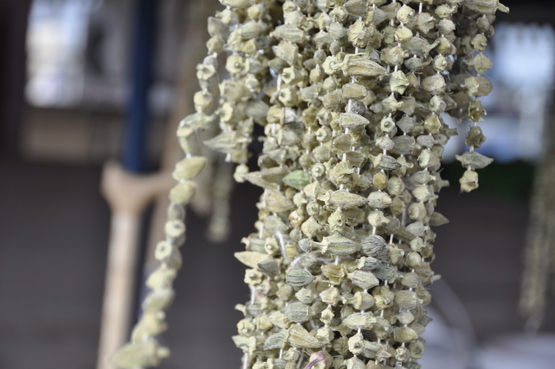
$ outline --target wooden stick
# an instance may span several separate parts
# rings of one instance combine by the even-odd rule
[[[138,175],[125,171],[118,163],[110,162],[105,164],[101,187],[102,191],[112,210],[111,230],[110,235],[100,337],[97,369],[113,369],[107,359],[126,341],[130,323],[130,312],[132,308],[138,250],[138,239],[141,215],[148,204],[159,194],[167,193],[174,183],[169,171],[148,175]]]

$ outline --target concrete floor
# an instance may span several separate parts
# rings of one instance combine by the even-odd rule
[[[0,369],[89,369],[95,366],[110,212],[99,193],[100,167],[56,166],[52,165],[0,162]],[[479,191],[471,194],[458,194],[454,188],[441,193],[439,210],[450,219],[451,223],[437,229],[435,269],[463,303],[480,343],[497,336],[522,330],[524,320],[518,316],[516,307],[520,284],[522,246],[528,217],[526,203],[503,200]],[[249,293],[243,282],[243,266],[233,258],[232,253],[244,248],[239,239],[252,231],[256,215],[254,189],[248,185],[240,185],[234,192],[231,221],[233,232],[229,241],[224,244],[214,244],[205,240],[203,230],[205,222],[191,213],[188,217],[188,240],[184,248],[184,266],[176,282],[177,297],[168,317],[170,328],[162,340],[172,349],[172,357],[163,363],[162,368],[239,368],[241,355],[229,337],[235,333],[235,325],[242,315],[232,309],[235,304],[245,302]],[[555,331],[555,318],[548,315],[543,331]],[[447,308],[452,298],[445,297]],[[438,287],[436,293],[446,296]]]

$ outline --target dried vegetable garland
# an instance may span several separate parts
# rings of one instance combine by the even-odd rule
[[[227,160],[238,163],[234,176],[238,182],[248,181],[265,189],[258,205],[257,231],[243,239],[247,249],[235,255],[246,266],[245,281],[251,289],[251,301],[237,307],[244,315],[232,340],[244,352],[243,368],[263,369],[328,368],[368,369],[394,367],[419,368],[418,360],[424,352],[424,341],[420,336],[429,320],[423,306],[431,301],[426,287],[438,277],[430,270],[435,235],[430,228],[448,221],[434,210],[440,189],[448,184],[438,174],[444,145],[456,131],[447,127],[442,118],[443,113],[474,122],[465,139],[470,150],[457,158],[467,170],[460,181],[463,192],[478,188],[477,169],[487,166],[492,160],[474,151],[485,139],[477,124],[485,113],[478,98],[491,92],[491,83],[482,75],[493,65],[483,52],[493,32],[492,24],[496,10],[509,11],[496,0],[287,0],[219,0],[227,8],[208,20],[208,57],[196,68],[201,89],[194,97],[196,112],[182,120],[177,135],[187,158],[177,164],[174,176],[179,183],[170,193],[171,204],[166,227],[167,240],[160,243],[155,254],[162,264],[146,283],[152,290],[143,304],[144,316],[133,331],[132,342],[115,354],[113,362],[124,368],[155,366],[168,351],[158,346],[154,337],[165,329],[164,314],[173,297],[172,282],[181,263],[178,248],[184,238],[183,207],[192,199],[195,187],[193,180],[205,164],[198,132],[218,123],[222,132],[205,144],[226,155]],[[247,161],[255,123],[264,126],[263,152],[258,159],[259,171],[249,172]],[[219,82],[217,55],[228,52],[225,67],[230,76]]]

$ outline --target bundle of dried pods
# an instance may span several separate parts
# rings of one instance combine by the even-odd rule
[[[463,192],[479,187],[475,170],[487,166],[492,160],[474,151],[485,139],[477,123],[485,113],[478,98],[491,92],[492,85],[483,75],[493,64],[484,54],[496,10],[509,11],[495,0],[220,0],[226,8],[208,21],[208,56],[196,69],[201,89],[194,97],[196,112],[183,120],[177,133],[186,158],[176,166],[175,177],[180,183],[172,190],[166,241],[160,242],[156,255],[163,265],[150,278],[147,285],[153,289],[144,303],[145,314],[133,332],[132,342],[115,354],[114,362],[123,368],[155,365],[167,352],[157,346],[153,337],[165,329],[164,312],[173,297],[171,285],[181,261],[177,248],[184,238],[183,209],[195,191],[193,178],[204,166],[198,132],[218,122],[222,132],[205,144],[227,155],[227,159],[239,164],[233,177],[239,182],[248,181],[265,189],[259,203],[258,231],[243,239],[247,250],[234,255],[248,267],[244,278],[251,290],[251,301],[237,307],[244,314],[233,340],[244,353],[243,367],[257,369],[334,368],[363,369],[395,367],[419,368],[418,360],[424,352],[424,342],[420,336],[429,320],[423,307],[431,301],[426,286],[436,279],[429,266],[434,257],[432,243],[436,235],[429,228],[448,221],[434,210],[439,190],[448,184],[438,175],[444,146],[456,130],[448,128],[441,117],[445,114],[474,122],[465,139],[470,150],[457,158],[467,170],[460,181]],[[264,126],[263,153],[257,160],[261,171],[249,172],[246,165],[254,123]],[[219,82],[217,56],[227,52],[225,67],[230,76]]]

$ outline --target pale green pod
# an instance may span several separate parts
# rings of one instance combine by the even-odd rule
[[[421,284],[421,278],[415,273],[404,273],[402,279],[401,278],[401,283],[405,286],[409,288],[414,288],[412,289],[419,287]]]
[[[387,187],[388,179],[387,175],[383,172],[380,171],[375,174],[372,178],[372,183],[374,187],[378,190],[383,190]]]
[[[182,206],[178,204],[172,203],[171,202],[167,209],[167,216],[168,220],[183,220],[185,216],[185,208]]]
[[[396,125],[405,133],[409,135],[415,126],[415,118],[408,115],[404,115],[400,120],[396,122]]]
[[[272,324],[277,327],[282,329],[286,329],[291,325],[291,321],[287,319],[287,317],[279,311],[274,311],[269,314],[269,319]],[[278,297],[282,299],[283,300],[287,300],[287,297],[282,294],[278,294]],[[288,286],[286,286],[290,288],[292,287]]]
[[[153,273],[151,273],[146,282],[147,287],[154,289],[159,289],[166,288],[171,286],[177,274],[176,270],[167,267],[161,264]]]
[[[359,355],[363,353],[364,348],[364,344],[365,342],[361,333],[358,333],[348,339],[348,344],[349,350],[352,354],[357,355]],[[362,366],[363,369],[366,366]]]
[[[405,74],[400,70],[397,71],[392,73],[391,76],[389,83],[390,85],[391,91],[396,93],[403,94],[408,86],[409,86],[409,82]]]
[[[321,252],[328,252],[334,255],[343,256],[352,254],[360,250],[360,244],[352,240],[337,233],[324,238],[322,242],[323,247]]]
[[[388,181],[387,188],[388,193],[393,196],[399,196],[404,191],[405,187],[405,185],[402,179],[396,176],[392,176]]]
[[[401,214],[402,214],[405,209],[405,203],[399,197],[395,197],[392,199],[392,203],[389,208],[393,216],[397,216]]]
[[[296,298],[300,301],[305,304],[311,304],[317,296],[315,292],[311,288],[303,288],[298,291],[295,295]]]
[[[342,324],[347,327],[351,329],[371,329],[375,323],[375,319],[371,313],[364,313],[360,312],[351,314],[343,319]]]
[[[293,210],[295,207],[292,201],[287,198],[280,193],[276,191],[270,190],[266,190],[263,196],[263,200],[265,201],[266,206],[269,211],[278,213]]]
[[[398,347],[395,351],[395,359],[401,362],[407,361],[409,358],[410,357],[408,349],[405,347]]]
[[[263,274],[259,271],[255,269],[246,269],[245,272],[244,282],[250,286],[253,287],[258,285],[262,283],[263,279]]]
[[[446,85],[444,77],[440,74],[434,74],[433,76],[427,77],[422,81],[421,85],[422,89],[433,94],[439,94],[445,91]]]
[[[424,185],[431,181],[435,180],[435,176],[431,175],[429,171],[425,170],[421,170],[413,174],[410,178],[411,183],[415,185]]]
[[[293,302],[284,307],[281,311],[289,320],[298,323],[302,323],[306,322],[309,318],[309,307],[301,302]]]
[[[159,346],[157,342],[153,340],[144,342],[139,342],[127,344],[123,346],[110,358],[110,362],[114,365],[120,368],[128,368],[133,369],[139,367],[150,367],[159,365],[160,360],[169,356],[169,349]]]
[[[151,291],[146,297],[143,302],[141,306],[144,312],[151,312],[164,311],[168,309],[173,301],[175,294],[174,290],[170,288],[164,288]]]
[[[394,334],[393,335],[395,340],[402,343],[407,343],[417,339],[418,338],[418,334],[411,328],[407,327],[399,327],[394,330]]]
[[[375,300],[373,296],[364,291],[359,291],[357,292],[356,292],[351,302],[354,308],[360,310],[366,310],[370,308],[375,304]]]
[[[369,194],[368,198],[368,202],[369,206],[370,206],[377,209],[382,209],[387,207],[391,205],[392,200],[391,198],[387,193],[379,191],[374,191]]]
[[[319,340],[307,331],[299,324],[295,324],[290,327],[288,331],[289,333],[288,342],[294,347],[305,349],[317,349],[323,346],[322,345]]]
[[[320,92],[320,88],[316,85],[312,85],[301,89],[298,93],[298,98],[302,101],[311,103],[315,104],[318,100]]]
[[[213,54],[218,54],[222,52],[224,47],[226,43],[222,36],[218,35],[212,37],[206,42],[206,46],[208,53]]]
[[[381,153],[375,156],[369,154],[369,158],[370,158],[375,168],[379,169],[390,170],[394,170],[400,167],[401,167],[401,165],[396,159],[389,155],[385,155]]]
[[[396,316],[396,317],[400,324],[407,325],[413,322],[415,318],[413,314],[410,311],[406,310],[401,310]]]
[[[170,190],[169,197],[171,203],[175,203],[184,206],[190,202],[196,191],[196,184],[191,181],[187,181],[179,183]]]
[[[345,271],[343,267],[344,266],[332,264],[326,264],[321,267],[322,273],[332,284],[339,284],[344,281],[345,275]]]
[[[374,257],[367,256],[361,258],[357,260],[357,268],[366,271],[371,271],[377,268],[382,265],[382,262]]]
[[[155,251],[155,257],[158,261],[166,264],[169,268],[174,269],[179,269],[182,264],[182,258],[180,253],[177,248],[170,243],[166,241],[160,241],[157,245]]]
[[[481,102],[478,100],[471,100],[468,106],[468,118],[474,122],[478,122],[482,120],[482,116],[486,114],[486,113],[482,106]]]
[[[408,54],[420,57],[426,57],[432,49],[434,49],[440,42],[437,40],[430,44],[426,39],[421,36],[415,36],[408,41],[403,43],[402,47],[410,53]],[[406,63],[408,63],[407,67],[413,71],[417,71],[421,68],[430,63],[428,62],[421,62],[423,61],[416,58],[411,58],[406,60]]]
[[[386,68],[375,62],[369,59],[366,55],[352,54],[346,55],[341,67],[345,75],[350,76],[358,76],[379,77],[385,75],[387,72]]]
[[[269,351],[269,350],[284,349],[287,342],[288,336],[289,335],[288,331],[284,330],[270,336],[265,340],[264,345],[264,350]]]
[[[318,200],[324,201],[326,205],[332,208],[340,208],[347,209],[355,207],[359,207],[364,205],[368,203],[368,200],[364,197],[357,194],[339,190],[335,191],[329,191],[323,195],[318,197]]]
[[[278,275],[280,272],[280,266],[279,261],[273,258],[268,258],[268,259],[261,261],[257,266],[260,271],[272,277]]]
[[[282,41],[274,47],[274,52],[276,56],[284,61],[291,66],[294,66],[299,56],[298,50],[298,46],[294,43],[286,41]]]
[[[419,202],[416,202],[411,204],[408,208],[408,213],[409,217],[413,220],[422,220],[426,217],[427,213],[424,204],[423,204]]]
[[[418,268],[422,266],[422,256],[418,253],[414,251],[412,251],[407,254],[406,258],[406,264],[413,269]]]
[[[328,27],[328,32],[333,40],[337,41],[342,43],[344,41],[347,36],[347,31],[343,26],[342,24],[338,22],[332,21]]]
[[[423,13],[418,14],[416,18],[416,26],[421,33],[426,34],[430,32],[434,27],[435,29],[435,19],[433,16],[426,12],[421,12]]]
[[[219,87],[218,83],[219,79],[216,70],[216,66],[209,64],[198,64],[196,68],[197,70],[197,79],[202,90],[206,90],[213,95],[217,95],[219,92]]]
[[[492,15],[496,13],[496,11],[500,11],[505,13],[509,13],[509,8],[500,3],[499,0],[467,0],[463,3],[466,8],[482,14],[490,14]]]
[[[266,123],[266,119],[269,108],[268,105],[261,100],[249,100],[245,108],[245,114],[249,117],[255,120],[256,123],[262,124]]]
[[[191,179],[195,177],[203,170],[206,165],[206,158],[199,156],[195,156],[187,158],[180,161],[176,164],[175,169],[172,175],[174,179],[178,181]]]
[[[301,226],[301,230],[306,236],[311,237],[315,237],[316,235],[322,231],[323,228],[312,216],[306,220]]]
[[[485,49],[487,45],[487,38],[481,33],[474,36],[471,41],[473,48],[479,51],[485,51]]]
[[[363,289],[368,289],[377,286],[379,283],[379,281],[373,273],[367,271],[357,270],[352,273],[348,274],[349,279],[353,282],[353,284],[362,288]]]
[[[428,186],[422,185],[418,186],[416,186],[414,190],[412,192],[414,197],[419,201],[424,202],[429,200],[433,195]]]
[[[202,91],[202,90],[195,93],[193,97],[194,106],[196,111],[201,113],[208,114],[212,110],[215,104],[215,100],[214,95],[207,91],[208,90]]]
[[[255,330],[255,325],[251,319],[241,319],[237,324],[237,330],[240,335],[247,336],[252,336]]]
[[[253,336],[247,337],[239,335],[235,335],[237,336],[232,336],[232,338],[236,346],[243,351],[249,354],[253,354],[255,349],[256,349],[256,338]]]
[[[437,6],[436,10],[435,11],[436,15],[443,20],[446,18],[450,17],[457,12],[458,8],[457,5],[460,1],[457,0],[452,6],[449,4],[444,4]]]
[[[403,290],[395,292],[395,302],[400,308],[410,310],[415,308],[423,302],[417,296],[416,292],[408,290]]]
[[[215,17],[208,17],[207,26],[208,32],[211,37],[217,36],[218,35],[222,36],[226,36],[229,31],[229,27],[223,23],[224,22],[220,19]]]
[[[441,165],[440,160],[436,155],[434,155],[432,151],[428,149],[424,149],[426,150],[422,150],[417,160],[421,168],[437,168]]]
[[[415,13],[414,9],[406,5],[402,5],[399,9],[396,14],[396,17],[399,22],[407,24],[411,22],[413,18],[416,13]]]
[[[421,358],[425,351],[425,347],[424,342],[420,339],[416,340],[415,340],[408,345],[409,353],[410,357],[415,360],[417,360]]]
[[[395,97],[393,93],[391,95],[384,99],[379,103],[372,105],[371,109],[378,113],[380,112],[375,109],[381,107],[383,113],[392,113],[398,110],[403,107],[404,103],[402,101],[398,101]],[[390,117],[384,117],[380,123],[380,127],[383,132],[391,132],[395,127],[394,120]]]
[[[404,49],[400,46],[394,46],[392,47],[387,47],[383,49],[380,54],[380,58],[383,62],[392,66],[398,66],[403,64],[404,60],[408,55]]]
[[[441,55],[437,55],[433,60],[432,67],[437,71],[445,71],[448,67],[449,65],[448,60],[445,56]]]
[[[380,227],[388,223],[389,223],[389,219],[384,215],[382,211],[376,210],[375,211],[371,211],[368,216],[367,219],[370,225],[374,227]]]
[[[340,300],[339,290],[338,289],[334,287],[330,287],[319,294],[321,301],[327,304],[334,305],[336,305]]]
[[[295,268],[289,268],[286,273],[286,283],[292,287],[302,287],[307,285],[311,283],[315,278],[311,273],[303,269]]]
[[[255,320],[256,329],[262,332],[266,332],[271,329],[273,325],[269,318],[266,314],[262,313],[263,314],[258,315]]]
[[[233,132],[222,132],[216,136],[211,139],[204,141],[205,145],[206,145],[216,151],[224,153],[228,153],[232,152],[240,141],[237,136],[237,133],[232,131]]]
[[[476,169],[481,169],[487,166],[493,162],[493,159],[485,156],[475,151],[471,152],[466,152],[462,155],[456,155],[456,159],[461,162],[463,167],[470,167]]]
[[[475,69],[477,74],[482,74],[489,70],[493,65],[492,61],[488,58],[481,52],[476,55],[472,61],[468,63],[468,64],[473,66]]]
[[[177,246],[181,246],[185,239],[185,233],[186,227],[182,220],[173,219],[175,220],[169,220],[165,223],[164,227],[164,231],[167,238],[171,241],[172,245]]]
[[[344,98],[347,99],[351,99],[360,100],[367,96],[368,95],[368,91],[366,87],[360,84],[356,83],[347,83],[342,86],[342,93]]]
[[[300,170],[292,172],[287,175],[283,178],[283,183],[294,188],[298,190],[302,190],[310,183],[312,179],[310,174]]]
[[[178,142],[180,147],[185,154],[195,156],[202,155],[203,148],[202,143],[195,131],[194,133],[192,130],[190,135],[178,137]]]
[[[477,126],[474,126],[470,128],[470,129],[467,133],[465,142],[468,146],[472,146],[475,148],[479,148],[485,140],[486,139],[485,135],[483,135],[481,128]]]
[[[443,99],[440,96],[436,95],[430,99],[429,107],[431,111],[437,114],[439,114],[446,110],[447,105]]]
[[[455,31],[456,27],[455,23],[450,19],[441,19],[438,24],[438,29],[441,33],[446,35],[451,33]]]
[[[395,136],[392,141],[393,141],[394,145],[391,149],[389,149],[391,153],[399,155],[408,155],[412,154],[412,153],[415,148],[415,141],[414,137],[401,135],[403,136]]]
[[[369,29],[366,25],[364,21],[360,20],[357,20],[349,27],[347,33],[348,39],[351,44],[356,47],[362,48],[366,47],[369,42],[371,38],[371,34]]]
[[[415,221],[407,226],[405,230],[412,234],[415,236],[420,237],[421,237],[427,232],[428,228],[428,227],[423,224],[422,221]]]
[[[237,103],[243,101],[250,96],[246,87],[242,81],[236,81],[227,79],[223,81],[220,85],[220,92],[222,96],[225,96],[228,102],[235,102]],[[225,117],[221,117],[225,114],[220,113],[220,117],[225,121],[229,121],[233,116],[231,118]],[[240,65],[244,64],[244,59],[239,59],[241,63]],[[227,104],[228,108],[233,108],[232,105]]]
[[[167,330],[167,324],[164,320],[165,316],[164,312],[160,311],[156,312],[147,312],[143,314],[143,315],[135,327],[133,328],[131,336],[131,341],[135,343],[146,341],[147,338],[158,335],[166,330]]]
[[[466,170],[459,181],[461,185],[461,189],[465,192],[469,192],[478,188],[478,173],[472,170]]]
[[[255,269],[259,266],[257,265],[269,258],[269,255],[251,251],[243,251],[234,253],[235,258],[245,265],[251,268]]]
[[[449,223],[449,220],[444,216],[441,213],[435,212],[430,216],[429,224],[432,226],[440,226]]]
[[[341,61],[336,58],[338,57],[332,56],[328,56],[322,64],[323,71],[328,75],[331,76],[339,72],[342,68],[344,63]]]
[[[259,37],[264,30],[264,28],[263,23],[258,22],[254,21],[248,21],[242,25],[240,29],[241,37],[244,41],[245,41]]]
[[[348,14],[354,16],[358,17],[362,17],[366,15],[368,10],[368,2],[364,0],[349,0],[343,5]]]
[[[383,237],[376,235],[370,235],[360,240],[361,242],[362,250],[365,255],[380,258],[386,252],[386,248],[387,244]]]
[[[261,178],[266,181],[278,184],[282,183],[283,179],[288,173],[288,172],[285,168],[279,167],[273,167],[275,168],[270,168],[263,170],[260,174]]]
[[[200,131],[205,129],[209,127],[214,122],[215,116],[201,113],[195,113],[188,115],[180,121],[177,130],[177,137],[186,137],[192,135],[196,131]]]

